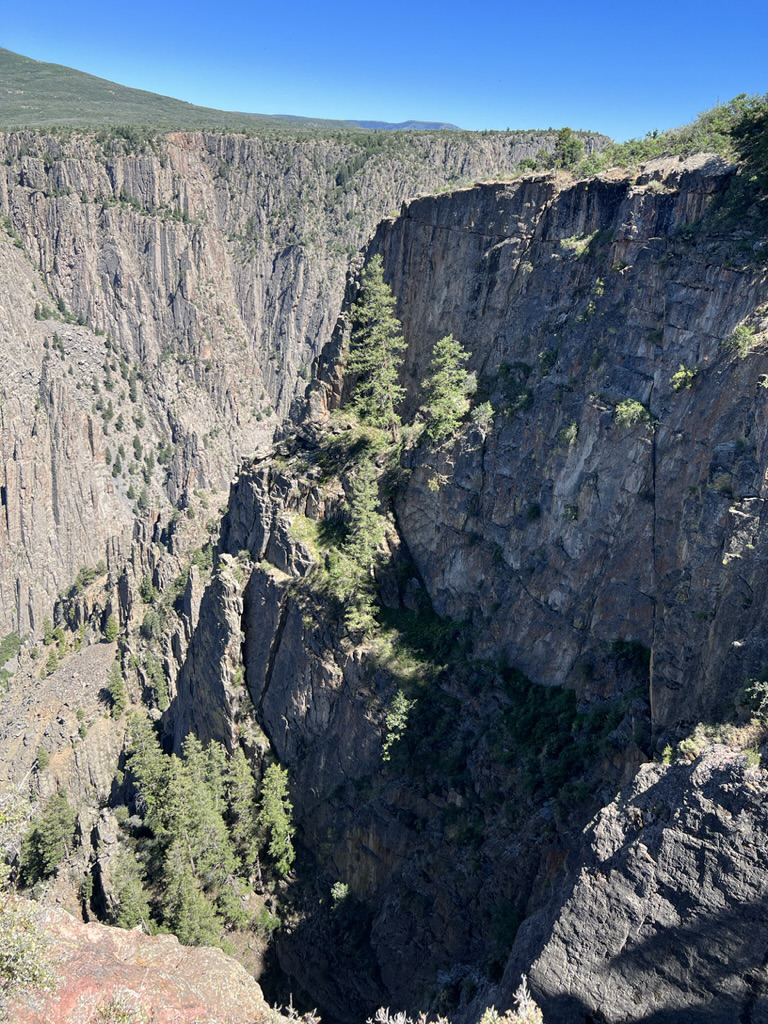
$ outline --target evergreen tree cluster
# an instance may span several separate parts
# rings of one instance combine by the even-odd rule
[[[21,877],[25,885],[33,885],[52,876],[66,855],[73,842],[76,819],[75,812],[68,802],[65,794],[58,792],[47,800],[40,813],[33,821],[23,840],[20,861]]]
[[[399,408],[406,392],[399,382],[406,345],[399,320],[394,315],[395,299],[384,279],[382,257],[377,254],[372,257],[363,274],[360,296],[354,310],[354,324],[347,367],[353,378],[351,405],[362,420],[372,426],[388,430],[396,443],[401,423]],[[449,334],[434,344],[430,370],[424,384],[425,410],[428,438],[439,443],[456,434],[469,408],[469,398],[474,389],[474,377],[466,370],[469,354]]]
[[[376,254],[363,272],[360,295],[353,312],[353,327],[347,368],[352,377],[350,406],[369,431],[362,455],[350,481],[345,540],[329,558],[329,573],[333,595],[344,604],[344,622],[351,633],[361,637],[374,632],[376,596],[375,568],[385,537],[385,520],[380,511],[379,487],[382,470],[378,464],[399,451],[401,423],[400,408],[406,391],[400,381],[406,345],[399,320],[395,316],[395,299],[384,278],[382,257]],[[456,435],[470,408],[470,397],[475,391],[475,377],[465,369],[470,356],[450,334],[435,343],[429,373],[423,385],[424,434],[431,444],[442,444]]]
[[[248,923],[243,903],[252,883],[262,884],[262,856],[264,872],[275,880],[288,875],[294,858],[291,812],[285,770],[274,763],[267,768],[260,793],[242,749],[229,756],[220,744],[212,743],[205,747],[192,734],[185,740],[180,757],[163,753],[150,721],[137,718],[133,725],[133,738],[127,766],[134,780],[136,805],[148,835],[136,842],[136,857],[123,856],[117,874],[117,908],[114,922],[129,928],[152,915],[163,928],[174,932],[183,944],[218,944],[226,927],[243,927]]]

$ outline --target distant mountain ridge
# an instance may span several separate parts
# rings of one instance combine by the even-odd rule
[[[213,129],[231,131],[298,131],[310,133],[329,130],[355,132],[378,130],[396,131],[457,129],[455,125],[439,122],[406,121],[398,124],[376,121],[336,120],[304,117],[297,115],[274,115],[220,110],[199,106],[170,97],[126,86],[61,65],[34,60],[0,47],[0,130],[64,127],[79,128],[130,127],[149,127],[165,130]]]
[[[354,123],[367,130],[404,131],[439,131],[443,130],[458,131],[462,130],[455,123],[409,120],[397,123],[393,123],[381,121],[355,120]]]

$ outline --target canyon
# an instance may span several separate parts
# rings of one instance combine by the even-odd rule
[[[4,786],[42,799],[64,787],[76,799],[82,843],[69,860],[70,875],[93,879],[85,916],[108,904],[117,807],[131,802],[125,718],[99,713],[110,664],[119,657],[131,703],[149,702],[166,750],[179,752],[187,735],[244,751],[256,766],[274,757],[288,776],[299,850],[292,878],[278,886],[284,925],[274,934],[266,995],[341,1022],[364,1020],[382,1005],[476,1021],[486,1006],[508,1007],[524,973],[548,1023],[763,1020],[766,1004],[765,951],[754,926],[765,893],[763,732],[744,690],[765,680],[767,607],[764,593],[768,288],[759,226],[728,215],[737,167],[716,154],[667,157],[581,179],[563,171],[515,174],[520,161],[555,148],[555,134],[423,135],[366,144],[343,138],[293,140],[194,133],[136,139],[15,132],[2,136],[0,274],[3,317],[1,631],[25,635],[0,710]],[[350,413],[351,382],[344,370],[364,260],[379,254],[405,338],[403,437],[393,452]],[[378,631],[361,636],[334,595],[333,578],[361,465],[373,465],[383,534],[375,561]],[[464,346],[475,387],[471,413],[455,435],[436,445],[420,429],[433,344],[450,333]],[[76,637],[40,682],[44,619]],[[61,871],[47,894],[78,917],[84,902]],[[119,627],[118,644],[104,635],[111,617]]]

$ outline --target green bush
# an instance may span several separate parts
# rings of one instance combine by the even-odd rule
[[[33,918],[31,912],[11,897],[5,896],[0,902],[0,994],[7,996],[17,992],[36,988],[49,989],[53,987],[54,979],[44,937],[38,924]]]
[[[756,345],[758,340],[754,326],[740,325],[732,333],[726,341],[726,347],[735,351],[739,358],[746,358],[753,350]]]
[[[683,364],[680,364],[678,371],[675,372],[670,379],[670,385],[675,392],[685,389],[690,389],[697,374],[697,369],[687,367]]]
[[[22,879],[26,885],[32,885],[51,876],[67,854],[73,838],[76,816],[63,793],[56,793],[49,798],[39,815],[33,822],[23,841],[20,862]]]
[[[650,419],[650,414],[644,405],[637,400],[627,399],[622,401],[616,406],[615,415],[615,420],[618,426],[630,427],[643,422],[648,422]]]

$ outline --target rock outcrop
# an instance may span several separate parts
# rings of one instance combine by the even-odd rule
[[[421,441],[406,451],[394,503],[398,544],[416,563],[393,588],[378,580],[389,607],[414,608],[420,586],[438,613],[466,623],[478,672],[431,680],[419,722],[425,738],[410,754],[425,761],[387,768],[378,760],[394,678],[312,598],[312,564],[324,565],[305,521],[337,520],[341,480],[313,462],[316,424],[286,441],[275,459],[246,466],[232,490],[218,550],[233,555],[245,548],[253,563],[243,590],[244,677],[258,722],[290,774],[297,817],[323,883],[348,882],[363,923],[354,942],[368,957],[355,985],[332,958],[301,968],[303,950],[324,943],[341,928],[319,893],[302,926],[280,940],[280,962],[334,1014],[352,1020],[375,1000],[403,1005],[469,1004],[507,955],[521,920],[540,928],[536,949],[523,930],[499,996],[507,1000],[534,959],[534,983],[554,1014],[564,992],[579,992],[586,1020],[604,1011],[586,998],[593,964],[584,952],[578,986],[563,966],[554,922],[570,891],[563,866],[594,799],[607,801],[659,744],[683,735],[696,721],[732,715],[746,679],[763,671],[768,608],[759,582],[768,539],[761,527],[768,440],[764,407],[768,284],[763,267],[740,248],[734,225],[715,215],[734,170],[718,158],[698,157],[580,183],[550,175],[508,185],[486,185],[407,203],[400,218],[382,222],[369,251],[382,253],[407,341],[405,417],[417,416],[433,342],[450,332],[468,349],[478,384],[474,415],[456,438],[438,448]],[[532,755],[511,749],[502,724],[515,714],[516,696],[502,665],[514,664],[536,683],[575,691],[579,710],[566,735],[576,736],[581,721],[619,708],[617,728],[606,725],[582,801],[556,798],[523,789],[515,763]],[[322,420],[345,394],[338,363],[346,335],[343,321],[323,359],[308,408]],[[704,996],[704,975],[678,971],[663,1004],[690,1010]],[[733,763],[724,787],[753,784]],[[616,1002],[629,1022],[629,972]],[[725,917],[738,913],[740,894],[723,895]],[[682,803],[697,799],[694,779],[680,782]],[[741,860],[741,847],[726,839],[722,856]],[[171,709],[171,722],[185,723],[184,700]],[[675,1002],[670,989],[687,990],[697,993]],[[575,903],[564,924],[584,917]],[[675,913],[684,920],[685,886]],[[692,834],[703,812],[682,827]],[[643,768],[637,786],[657,771]],[[577,999],[559,1017],[582,1009]]]
[[[546,909],[532,916],[520,929],[500,991],[491,995],[501,1004],[508,1005],[522,970],[527,972],[548,1024],[585,1024],[589,1022],[663,1024],[729,1024],[736,1021],[762,1021],[768,1010],[768,981],[765,968],[768,950],[762,924],[768,890],[767,871],[768,779],[763,768],[746,766],[744,756],[716,746],[691,763],[643,765],[634,781],[601,812],[583,838]]]
[[[84,924],[58,908],[36,909],[29,907],[40,935],[40,954],[50,963],[54,981],[51,991],[37,989],[12,996],[5,1005],[8,1024],[86,1024],[95,1020],[148,1021],[165,1024],[255,1024],[279,1017],[266,1005],[260,987],[241,965],[218,949],[181,946],[173,935],[146,936],[140,929],[129,931],[92,923]]]
[[[405,380],[422,380],[433,342],[451,332],[470,351],[470,365],[494,407],[493,427],[469,429],[455,444],[416,453],[408,486],[396,501],[399,528],[439,613],[474,623],[480,656],[505,656],[538,682],[567,684],[589,699],[621,689],[610,653],[628,643],[650,650],[652,714],[657,731],[731,711],[736,691],[765,665],[768,610],[760,580],[767,536],[761,526],[766,495],[766,390],[760,385],[768,366],[762,344],[744,359],[728,343],[737,327],[758,343],[768,328],[768,287],[763,266],[742,252],[720,220],[705,215],[728,185],[731,171],[717,158],[697,157],[685,163],[662,160],[635,176],[562,184],[549,178],[506,187],[488,186],[409,204],[400,219],[381,225],[372,250],[382,252],[408,343]],[[415,382],[411,385],[410,410],[421,401]]]

